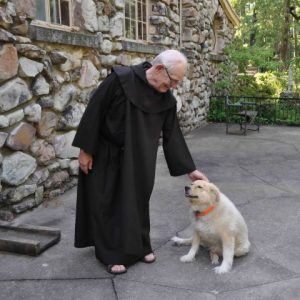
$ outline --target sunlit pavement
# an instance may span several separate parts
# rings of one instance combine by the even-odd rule
[[[251,247],[249,255],[234,260],[233,268],[228,274],[216,275],[210,262],[208,252],[202,248],[193,263],[181,263],[179,257],[187,253],[188,247],[174,247],[170,241],[173,235],[189,236],[190,228],[188,206],[184,197],[184,186],[190,182],[187,176],[170,177],[163,155],[163,150],[159,149],[156,181],[151,203],[151,234],[157,260],[152,264],[139,263],[129,268],[127,274],[116,276],[107,273],[104,267],[95,259],[93,248],[75,249],[73,245],[76,189],[71,190],[59,198],[45,202],[38,208],[17,218],[13,224],[31,224],[59,228],[62,233],[61,241],[36,257],[0,252],[0,279],[1,299],[57,299],[61,300],[74,299],[126,299],[130,300],[177,299],[226,299],[230,300],[261,299],[300,299],[300,132],[300,127],[262,127],[260,132],[248,132],[247,136],[225,135],[225,124],[210,124],[205,127],[193,131],[186,139],[197,166],[202,171],[235,203],[243,215],[248,225]]]

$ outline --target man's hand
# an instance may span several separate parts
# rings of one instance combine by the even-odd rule
[[[92,169],[93,159],[92,155],[89,154],[85,152],[81,148],[80,153],[78,158],[80,169],[86,174],[88,174],[88,171]]]
[[[188,174],[189,178],[193,181],[198,180],[202,180],[209,181],[205,174],[204,174],[197,170],[194,171]]]

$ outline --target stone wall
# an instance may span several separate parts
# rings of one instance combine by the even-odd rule
[[[222,54],[222,49],[233,37],[234,29],[217,0],[183,0],[181,4],[182,10],[182,23],[180,24],[180,3],[176,0],[149,1],[149,43],[138,43],[122,39],[123,33],[124,0],[102,1],[84,0],[74,0],[74,28],[67,30],[58,29],[54,26],[46,27],[35,22],[35,0],[0,0],[0,168],[0,219],[11,220],[18,214],[37,206],[47,199],[56,197],[75,185],[78,172],[78,149],[70,146],[91,93],[116,64],[129,65],[151,59],[163,49],[172,48],[180,49],[187,55],[189,63],[188,73],[180,86],[174,93],[178,102],[178,113],[183,131],[188,132],[204,123],[209,102],[211,84],[216,81],[219,75],[218,63],[226,59]],[[220,20],[217,30],[213,30],[214,18]]]

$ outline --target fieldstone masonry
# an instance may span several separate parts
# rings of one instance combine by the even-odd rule
[[[69,28],[43,24],[36,22],[36,0],[0,0],[0,198],[0,219],[11,220],[17,215],[40,204],[46,199],[55,197],[75,185],[78,172],[78,149],[71,146],[76,130],[92,92],[109,73],[114,65],[129,65],[152,59],[159,52],[168,48],[175,48],[181,50],[187,55],[189,63],[188,74],[174,93],[177,100],[178,113],[184,134],[204,123],[206,116],[212,84],[222,75],[217,64],[227,59],[221,50],[233,39],[234,29],[239,20],[226,0],[160,0],[148,0],[148,42],[131,41],[124,39],[124,0],[73,0],[73,27]]]

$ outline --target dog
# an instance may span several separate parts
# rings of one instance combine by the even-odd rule
[[[214,268],[215,272],[219,274],[225,273],[231,270],[234,256],[238,257],[249,253],[250,243],[248,237],[248,230],[244,219],[234,204],[212,183],[202,180],[195,180],[189,187],[185,187],[185,195],[190,204],[193,221],[193,238],[183,239],[176,236],[171,239],[175,245],[191,245],[190,251],[179,259],[183,262],[193,262],[200,246],[208,248],[212,264],[219,264],[219,257],[223,257],[221,265]]]

